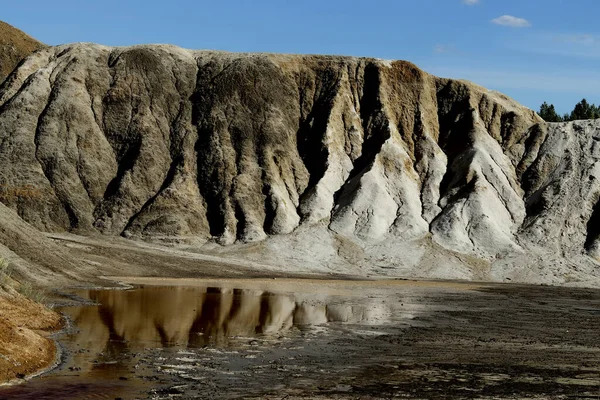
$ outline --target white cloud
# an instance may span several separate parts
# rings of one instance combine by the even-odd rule
[[[434,46],[433,51],[436,54],[449,54],[464,55],[465,53],[454,46],[455,45],[449,44],[436,44],[438,45]]]
[[[560,35],[554,36],[554,41],[560,43],[567,43],[579,45],[591,46],[595,45],[600,44],[600,37],[589,34],[571,34],[567,35]]]
[[[440,54],[449,53],[453,52],[454,48],[453,46],[441,45],[439,44],[434,47],[434,53]]]
[[[591,33],[564,33],[542,32],[522,35],[518,38],[514,38],[507,42],[509,48],[523,52],[558,56],[570,58],[578,57],[576,58],[596,59],[600,58],[600,35]]]
[[[511,27],[515,28],[519,28],[528,27],[532,25],[528,20],[509,15],[503,15],[503,16],[493,19],[491,22],[498,25]]]
[[[475,5],[480,3],[480,0],[462,0],[462,3],[468,5]]]

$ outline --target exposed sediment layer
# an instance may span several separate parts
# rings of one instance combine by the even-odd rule
[[[589,267],[599,253],[596,207],[599,199],[597,152],[600,124],[589,121],[547,125],[532,111],[500,94],[467,82],[433,77],[407,62],[363,58],[261,54],[239,54],[188,50],[162,45],[114,48],[91,44],[75,44],[42,49],[27,59],[0,88],[0,179],[0,200],[40,231],[90,233],[201,244],[213,239],[224,245],[261,242],[268,238],[308,231],[329,237],[332,242],[349,241],[360,247],[429,241],[441,251],[473,255],[486,262],[532,252],[565,259],[572,255]]]

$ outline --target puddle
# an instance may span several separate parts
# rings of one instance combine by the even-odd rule
[[[252,360],[260,356],[261,349],[292,339],[306,342],[312,335],[327,335],[328,329],[341,330],[351,334],[368,336],[381,334],[370,329],[413,317],[410,312],[395,312],[393,305],[386,297],[373,293],[338,291],[330,295],[326,287],[306,288],[306,293],[290,293],[258,289],[249,284],[247,288],[204,286],[141,286],[128,290],[76,290],[71,293],[97,304],[61,307],[57,310],[68,316],[73,324],[73,330],[60,336],[59,341],[64,350],[64,361],[60,368],[29,383],[0,392],[0,397],[10,394],[10,398],[32,399],[51,398],[135,398],[146,397],[148,391],[168,382],[162,377],[171,374],[185,374],[186,370],[211,369],[209,364],[193,350],[200,349],[212,355],[245,353],[240,358]]]
[[[262,279],[209,280],[136,278],[137,288],[130,290],[85,290],[72,293],[96,304],[60,308],[73,321],[73,328],[57,337],[66,355],[59,368],[22,385],[0,389],[0,399],[94,399],[249,398],[272,399],[293,398],[340,399],[373,398],[457,399],[540,398],[596,398],[600,384],[600,347],[598,343],[600,290],[510,285],[479,286],[445,282],[275,280]]]
[[[270,337],[329,323],[346,323],[370,325],[384,324],[390,321],[391,308],[372,298],[365,299],[344,297],[278,293],[251,289],[239,289],[208,287],[164,287],[147,286],[129,290],[92,290],[75,293],[100,305],[60,309],[69,316],[80,331],[73,339],[77,346],[97,352],[118,353],[126,349],[136,351],[149,347],[154,348],[172,347],[183,348],[195,348],[209,345],[225,347],[238,337]]]

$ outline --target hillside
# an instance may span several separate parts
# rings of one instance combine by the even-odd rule
[[[45,46],[21,31],[4,22],[0,21],[0,83],[14,70],[18,63],[35,51]]]
[[[311,271],[561,283],[596,284],[599,275],[594,258],[600,256],[597,204],[600,193],[597,159],[600,124],[588,121],[547,125],[533,112],[505,96],[467,82],[434,77],[407,62],[360,58],[191,51],[163,45],[114,48],[92,44],[73,44],[44,49],[29,57],[0,89],[0,156],[6,161],[0,165],[0,200],[39,231],[115,236],[171,243],[224,257],[268,263],[290,271]]]

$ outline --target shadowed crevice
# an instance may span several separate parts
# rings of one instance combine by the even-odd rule
[[[107,200],[116,195],[120,187],[122,180],[127,172],[133,169],[134,166],[139,157],[141,149],[141,140],[137,140],[136,142],[129,144],[123,155],[119,160],[117,173],[115,177],[107,186],[103,198]]]
[[[585,250],[590,251],[592,247],[600,235],[600,201],[597,201],[593,209],[592,214],[588,222],[586,227],[587,231],[586,241],[584,246]]]
[[[199,66],[196,78],[196,87],[190,99],[192,107],[192,126],[196,128],[197,138],[194,148],[197,159],[197,181],[200,193],[206,202],[206,216],[211,236],[216,237],[221,236],[225,231],[225,208],[226,200],[229,190],[224,193],[225,187],[225,182],[223,170],[223,160],[218,158],[221,154],[214,151],[213,141],[217,138],[211,112],[215,99],[215,93],[205,86],[205,82],[211,82],[210,72],[211,68],[207,66],[203,67]]]
[[[325,143],[328,125],[334,105],[335,99],[339,92],[341,81],[341,73],[330,68],[318,70],[314,85],[313,99],[309,99],[310,95],[311,82],[299,88],[300,117],[298,130],[296,136],[298,152],[309,174],[309,181],[303,195],[308,194],[323,177],[327,168],[327,162],[329,155],[329,149]],[[308,103],[310,105],[308,110],[303,106]]]
[[[378,65],[372,63],[365,66],[364,77],[364,84],[363,95],[360,100],[360,114],[364,136],[361,153],[354,163],[348,179],[349,180],[356,176],[372,162],[380,151],[384,143],[390,136],[390,122],[384,111],[380,96],[381,84],[381,72]]]
[[[455,177],[455,172],[452,168],[458,156],[473,145],[470,133],[474,128],[475,121],[473,120],[472,109],[469,102],[469,94],[465,91],[456,93],[456,84],[450,83],[438,90],[438,118],[440,126],[440,132],[438,144],[447,157],[447,168],[439,188],[440,199],[444,198],[450,187],[450,185]]]
[[[135,213],[130,217],[128,222],[125,227],[121,233],[122,236],[126,231],[130,229],[140,215],[144,213],[148,208],[152,206],[155,201],[173,182],[180,166],[183,165],[184,160],[182,154],[172,161],[170,168],[164,181],[159,190],[151,197],[146,202],[139,211]]]
[[[347,192],[352,193],[357,186],[359,177],[364,173],[366,168],[374,162],[375,158],[380,152],[383,145],[389,139],[391,134],[389,125],[390,121],[384,111],[380,96],[381,82],[381,72],[378,65],[371,63],[365,67],[364,74],[364,84],[363,95],[360,100],[360,114],[364,136],[364,140],[362,144],[361,155],[353,162],[353,167],[346,181],[338,191],[334,195],[334,203],[340,208],[348,203],[338,204],[343,194]]]
[[[264,170],[263,175],[262,181],[263,181],[262,193],[264,196],[265,200],[264,204],[265,218],[263,226],[263,230],[268,234],[273,234],[273,224],[275,219],[277,215],[276,204],[272,195],[271,194],[271,184],[266,181]]]

